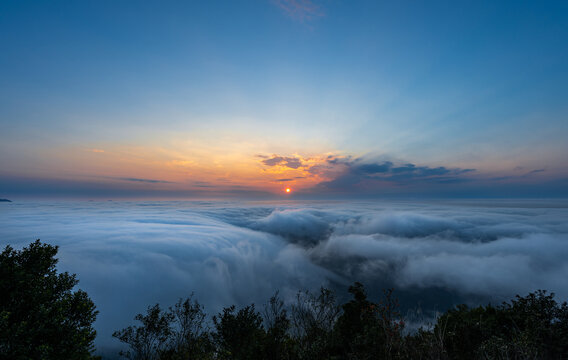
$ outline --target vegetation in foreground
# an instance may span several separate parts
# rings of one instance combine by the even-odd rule
[[[368,299],[362,284],[356,283],[348,289],[353,298],[345,304],[338,306],[332,292],[323,288],[316,294],[305,292],[299,293],[295,302],[288,311],[276,293],[260,312],[252,304],[238,310],[232,305],[213,317],[210,328],[202,306],[191,297],[166,310],[157,304],[148,308],[147,315],[140,314],[135,318],[141,323],[116,332],[113,335],[130,347],[120,355],[130,359],[434,359],[568,359],[568,308],[566,303],[558,304],[553,295],[540,290],[525,297],[517,296],[514,300],[496,307],[490,305],[473,308],[461,305],[442,314],[432,326],[409,334],[404,333],[404,324],[391,290],[385,291],[383,299],[376,303]]]
[[[58,273],[56,269],[57,260],[55,256],[58,250],[56,246],[43,244],[38,240],[18,252],[8,245],[0,255],[0,359],[93,359],[94,343],[96,333],[92,325],[97,315],[94,304],[85,292],[80,290],[72,291],[78,281],[74,274]]]
[[[471,308],[461,304],[439,316],[433,325],[408,334],[392,290],[387,290],[379,303],[369,300],[362,284],[356,282],[348,289],[353,299],[339,306],[332,291],[322,288],[316,293],[300,292],[288,309],[276,293],[259,311],[254,304],[239,309],[231,305],[209,319],[202,305],[192,297],[180,300],[172,307],[164,309],[158,304],[148,307],[146,314],[138,314],[135,318],[137,324],[115,332],[113,336],[128,346],[120,354],[123,358],[144,360],[219,359],[487,359],[568,359],[568,304],[554,301],[554,295],[540,290],[497,306],[488,305]],[[0,256],[0,359],[93,359],[95,333],[92,327],[97,311],[85,292],[71,290],[78,283],[74,275],[55,273],[57,247],[41,244],[38,240],[19,252],[7,246]]]

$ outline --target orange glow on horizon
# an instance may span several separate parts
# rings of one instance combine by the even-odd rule
[[[49,151],[52,169],[73,169],[73,173],[67,176],[81,180],[96,176],[119,187],[165,191],[191,191],[201,194],[230,192],[236,189],[243,191],[256,191],[289,196],[297,190],[308,189],[323,181],[329,181],[344,169],[329,164],[328,159],[331,153],[324,153],[304,155],[295,153],[285,153],[259,152],[255,149],[232,147],[226,144],[217,148],[202,144],[178,145],[125,145],[102,143],[79,148],[73,147],[56,148]]]

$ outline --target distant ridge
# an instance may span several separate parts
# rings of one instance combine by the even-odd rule
[[[5,199],[0,199],[0,202],[13,202],[11,200]]]

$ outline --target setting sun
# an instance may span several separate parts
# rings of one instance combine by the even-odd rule
[[[291,191],[291,189],[290,188],[286,188],[285,191],[286,193],[290,193]]]

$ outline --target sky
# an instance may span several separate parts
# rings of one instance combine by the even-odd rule
[[[0,197],[150,198],[243,197],[255,198],[418,197],[568,197],[568,3],[564,1],[411,1],[271,0],[243,1],[70,1],[0,1]]]

